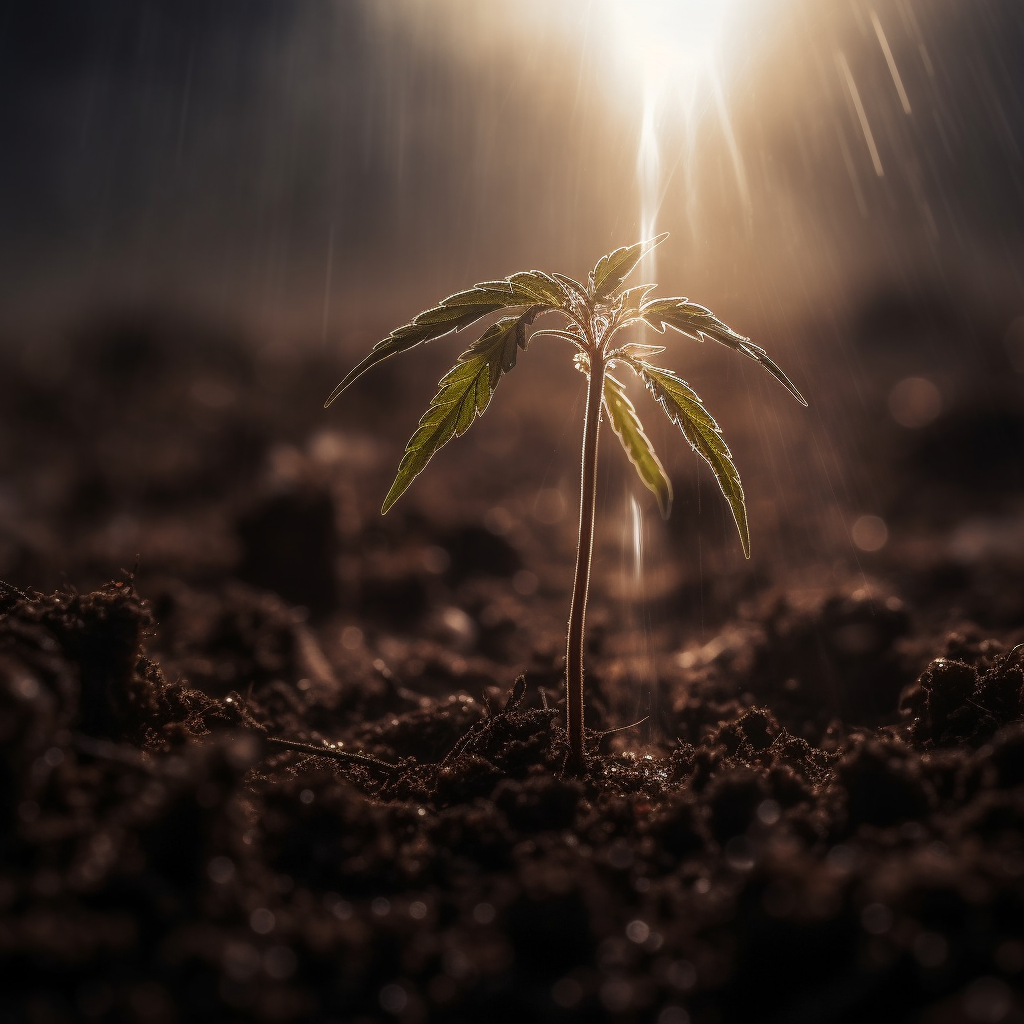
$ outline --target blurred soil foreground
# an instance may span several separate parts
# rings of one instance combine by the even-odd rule
[[[962,392],[936,415],[926,386],[910,383],[853,411],[833,408],[785,420],[759,450],[753,423],[767,400],[763,391],[727,410],[709,401],[733,445],[750,500],[756,560],[744,564],[717,494],[677,439],[674,519],[649,534],[648,571],[634,571],[619,510],[627,469],[607,430],[587,679],[593,767],[585,781],[563,780],[562,645],[573,559],[578,374],[504,384],[485,420],[443,453],[385,519],[378,506],[426,398],[383,367],[326,414],[321,404],[344,368],[328,357],[252,348],[182,322],[144,319],[96,325],[76,342],[0,359],[0,845],[0,1021],[524,1022],[1024,1022],[1024,542],[1021,390]],[[786,444],[791,465],[809,459],[825,428],[836,465],[871,465],[875,519],[843,506],[842,490],[802,493],[765,452]],[[886,367],[899,358],[882,338],[864,357]],[[543,386],[568,388],[545,414]],[[312,745],[311,752],[280,747],[274,737]]]

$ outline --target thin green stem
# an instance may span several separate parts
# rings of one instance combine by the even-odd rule
[[[590,367],[584,428],[581,479],[581,495],[577,558],[568,626],[566,666],[566,690],[568,751],[563,770],[566,775],[582,776],[586,769],[583,732],[584,726],[584,689],[583,666],[585,635],[585,616],[591,569],[596,500],[597,464],[599,432],[602,410],[605,363],[599,347],[595,345],[590,352]]]

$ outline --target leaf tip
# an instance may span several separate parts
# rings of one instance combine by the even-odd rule
[[[347,386],[346,382],[342,381],[335,388],[324,403],[323,409],[328,409],[334,402],[343,392]]]
[[[398,482],[397,480],[385,498],[381,508],[381,516],[385,515],[393,506],[404,491],[405,487],[398,488]]]
[[[660,512],[663,520],[666,521],[670,518],[674,499],[674,493],[671,481],[668,476],[662,470],[662,487],[656,492],[656,496]]]
[[[737,516],[737,524],[742,548],[745,559],[749,560],[751,556],[751,551],[749,529],[746,519],[746,511],[744,502],[742,521]]]

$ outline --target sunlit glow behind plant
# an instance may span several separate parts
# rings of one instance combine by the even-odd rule
[[[645,236],[656,234],[658,213],[663,196],[662,158],[659,131],[663,122],[683,121],[687,147],[691,146],[699,113],[712,103],[728,142],[740,195],[747,204],[747,189],[742,160],[733,135],[722,85],[726,49],[722,43],[738,5],[737,0],[605,0],[602,9],[611,49],[618,57],[621,73],[634,76],[639,84],[641,109],[637,169],[640,203],[641,233]],[[692,183],[684,165],[689,209],[694,201]],[[655,268],[648,263],[644,271],[651,275]]]
[[[611,44],[624,60],[630,62],[639,76],[656,87],[674,90],[686,102],[690,102],[701,81],[717,61],[720,40],[736,5],[736,0],[605,0],[603,7]]]
[[[372,6],[400,23],[417,25],[417,39],[436,38],[454,55],[473,62],[484,75],[510,59],[532,69],[530,78],[539,92],[561,76],[560,87],[574,97],[565,127],[572,137],[591,118],[590,93],[603,92],[604,113],[611,119],[629,121],[637,143],[636,167],[642,236],[653,236],[660,227],[658,212],[665,198],[699,231],[698,159],[710,130],[723,140],[731,160],[740,208],[749,216],[750,206],[741,151],[732,129],[727,100],[733,83],[745,72],[752,51],[785,16],[792,0],[556,0],[519,0],[515,3],[466,3],[461,0],[398,0],[393,4]],[[558,47],[558,75],[549,75],[546,65],[555,51]],[[647,256],[641,272],[649,275],[655,270]]]

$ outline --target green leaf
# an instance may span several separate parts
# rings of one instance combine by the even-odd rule
[[[617,317],[623,319],[637,316],[647,296],[656,286],[652,284],[644,284],[624,290],[616,304]]]
[[[623,345],[610,354],[609,358],[624,358],[647,359],[648,357],[660,354],[666,351],[666,346],[650,345],[635,342],[631,342]]]
[[[640,317],[660,333],[664,333],[666,327],[670,327],[698,341],[703,341],[705,336],[712,336],[712,332],[729,333],[738,341],[743,339],[719,320],[705,307],[690,302],[684,297],[672,297],[670,298],[659,298],[643,303],[639,311]]]
[[[664,333],[666,326],[698,341],[710,338],[756,361],[764,368],[799,402],[806,407],[806,400],[783,372],[764,350],[730,328],[706,308],[683,298],[662,298],[642,304],[639,314],[643,320],[660,333]]]
[[[571,302],[574,298],[582,308],[588,311],[591,307],[591,298],[588,292],[578,281],[565,275],[554,272],[551,276],[557,281],[567,302]]]
[[[433,455],[454,436],[461,436],[486,409],[501,375],[515,367],[520,343],[521,332],[536,314],[532,309],[519,316],[501,318],[486,331],[481,338],[459,357],[459,362],[439,381],[439,389],[408,443],[395,480],[383,504],[382,514],[387,512],[426,466]]]
[[[582,351],[584,343],[579,332],[575,331],[552,328],[543,328],[533,333],[532,337],[544,336],[557,337],[570,343],[578,349]]]
[[[667,475],[644,431],[634,406],[626,394],[622,384],[610,374],[606,374],[604,380],[604,404],[609,416],[610,423],[630,461],[636,469],[641,481],[655,494],[663,518],[667,519],[670,513],[673,497],[672,487]]]
[[[552,277],[540,271],[530,271],[513,274],[507,279],[511,294],[516,304],[535,303],[545,304],[553,308],[562,308],[565,300],[564,291]]]
[[[678,426],[695,451],[710,465],[723,492],[730,505],[739,533],[745,557],[750,557],[749,532],[743,488],[730,451],[721,435],[719,426],[687,383],[670,371],[637,359],[629,361],[631,366],[642,378],[648,389],[674,424]]]
[[[502,281],[485,282],[447,297],[436,306],[422,312],[410,322],[394,330],[384,339],[376,344],[370,353],[351,370],[333,391],[325,403],[326,408],[361,375],[383,360],[424,343],[461,330],[487,315],[505,309],[526,305],[540,307],[534,316],[543,309],[561,308],[565,301],[563,290],[551,277],[538,270],[516,274]]]
[[[739,347],[740,352],[759,363],[766,370],[805,408],[808,404],[806,400],[781,369],[767,354],[763,348],[754,344],[747,339]]]
[[[591,273],[592,292],[595,299],[602,299],[612,295],[643,257],[657,245],[669,236],[666,231],[651,239],[618,249],[600,259]]]

